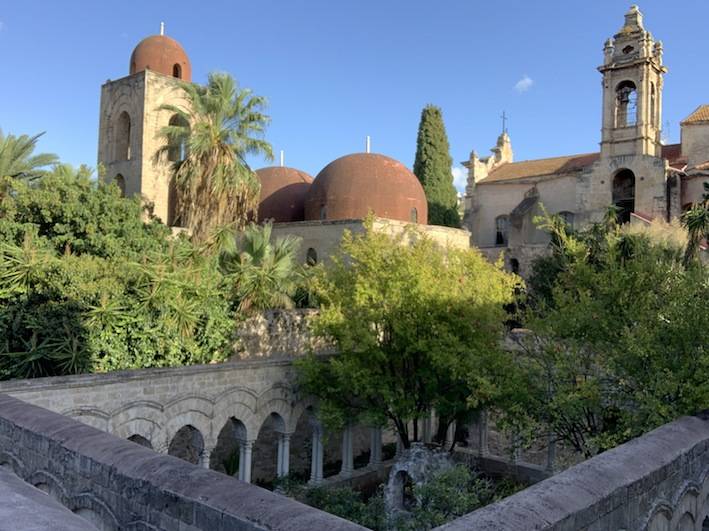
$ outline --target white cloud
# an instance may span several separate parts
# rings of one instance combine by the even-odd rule
[[[453,166],[451,170],[452,172],[454,185],[458,192],[463,193],[465,189],[467,182],[467,168],[460,166]]]
[[[514,89],[519,93],[523,93],[529,90],[535,82],[526,74],[514,85]]]

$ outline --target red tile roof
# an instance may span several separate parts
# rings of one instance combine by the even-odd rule
[[[597,161],[601,153],[590,153],[557,157],[508,163],[504,163],[492,170],[487,177],[481,180],[478,184],[484,184],[538,177],[553,176],[580,171]],[[687,162],[681,157],[681,143],[662,146],[661,156],[669,161],[670,166],[682,169]]]

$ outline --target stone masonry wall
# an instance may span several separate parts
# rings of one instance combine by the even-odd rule
[[[230,530],[354,530],[363,528],[339,518],[219,473],[201,468],[175,458],[158,454],[140,445],[120,439],[68,418],[5,395],[0,395],[0,467],[11,470],[26,482],[44,491],[70,510],[85,518],[98,529],[211,531]]]
[[[501,501],[464,516],[437,529],[441,531],[453,531],[473,529],[516,531],[529,530],[566,531],[579,530],[596,531],[703,531],[709,527],[709,410],[702,415],[681,418],[616,448],[588,460]]]

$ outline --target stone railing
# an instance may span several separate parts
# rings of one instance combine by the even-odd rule
[[[507,531],[538,530],[561,531],[582,530],[607,531],[709,531],[709,411],[697,416],[681,418],[627,443],[574,466],[521,492],[462,517],[437,529],[441,531],[453,531],[474,529]]]
[[[9,469],[28,484],[42,490],[69,510],[84,518],[97,529],[164,530],[316,530],[355,530],[363,528],[352,523],[228,476],[193,465],[176,458],[159,454],[132,442],[121,439],[66,417],[5,395],[0,395],[0,468]],[[40,523],[57,511],[57,505],[34,504],[35,521]],[[21,495],[24,488],[3,480],[4,471],[0,476],[0,489]],[[29,529],[29,526],[16,526],[12,529]],[[67,525],[64,529],[76,529]]]

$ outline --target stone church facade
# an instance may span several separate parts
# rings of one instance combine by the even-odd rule
[[[545,211],[562,216],[571,226],[579,227],[602,218],[610,205],[614,205],[622,222],[649,223],[658,219],[669,221],[678,216],[692,203],[702,199],[702,183],[709,177],[709,106],[700,106],[681,123],[681,144],[663,145],[661,137],[663,77],[667,70],[662,61],[663,47],[644,27],[642,13],[632,5],[619,32],[605,43],[603,64],[597,68],[602,76],[602,131],[599,152],[514,162],[510,138],[506,131],[501,134],[489,157],[481,158],[473,151],[464,165],[469,171],[465,197],[464,225],[471,231],[472,243],[494,258],[504,251],[507,267],[525,276],[529,271],[531,260],[544,252],[549,237],[535,226],[534,219]]]

